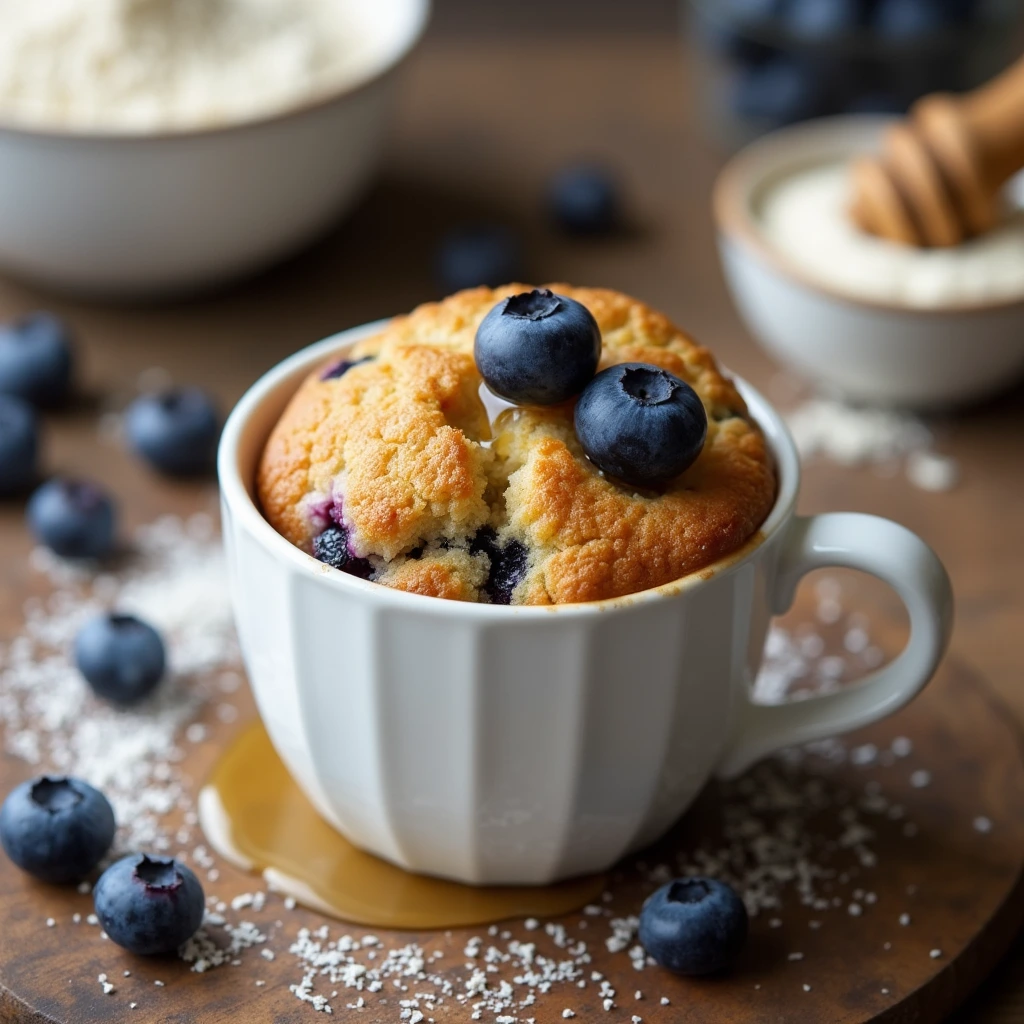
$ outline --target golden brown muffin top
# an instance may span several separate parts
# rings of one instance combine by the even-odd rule
[[[774,502],[776,482],[770,452],[732,381],[722,375],[712,355],[659,313],[620,292],[555,284],[549,288],[586,305],[602,330],[601,368],[628,361],[654,363],[691,384],[709,415],[705,447],[693,465],[660,492],[640,492],[605,477],[585,456],[573,430],[573,401],[554,406],[505,408],[491,421],[481,396],[482,382],[472,356],[477,325],[497,302],[530,286],[467,290],[393,320],[379,335],[355,345],[345,360],[368,358],[337,377],[322,379],[333,359],[308,376],[268,439],[258,470],[257,493],[268,521],[292,543],[310,552],[314,537],[333,523],[344,529],[351,552],[381,584],[436,597],[534,604],[568,603],[616,597],[658,586],[709,566],[753,537]]]

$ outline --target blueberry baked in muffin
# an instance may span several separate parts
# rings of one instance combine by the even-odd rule
[[[713,357],[661,314],[619,292],[555,284],[539,290],[515,283],[498,289],[476,288],[421,307],[317,369],[299,388],[266,443],[258,470],[257,493],[268,522],[289,541],[334,568],[386,586],[439,598],[503,604],[560,604],[607,599],[656,587],[705,568],[753,538],[775,500],[776,482],[770,450],[732,381],[722,374]]]

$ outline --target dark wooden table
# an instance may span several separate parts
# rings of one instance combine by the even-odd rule
[[[124,405],[143,370],[162,366],[176,381],[201,383],[229,406],[255,377],[286,354],[335,330],[404,310],[439,293],[431,277],[431,253],[438,234],[451,225],[483,219],[509,222],[525,240],[528,278],[611,286],[633,293],[665,311],[714,349],[731,368],[776,395],[778,370],[754,345],[731,307],[718,266],[708,200],[711,183],[724,157],[701,130],[681,43],[665,36],[618,35],[559,37],[540,32],[506,37],[431,36],[413,63],[381,179],[353,217],[313,249],[262,278],[217,295],[174,305],[117,307],[60,299],[11,282],[0,283],[0,317],[45,305],[67,316],[80,333],[85,402],[50,423],[45,459],[53,470],[88,472],[122,495],[129,523],[146,521],[195,497],[190,489],[155,479],[115,447],[99,442],[95,421],[97,407]],[[1020,674],[1024,596],[1024,517],[1021,512],[1024,429],[1024,391],[1019,388],[993,403],[940,423],[941,447],[961,461],[963,484],[951,493],[925,494],[901,480],[817,462],[808,468],[802,510],[854,509],[898,518],[933,544],[951,571],[958,601],[953,653],[987,678],[1024,722],[1024,683]],[[629,231],[607,241],[581,242],[560,238],[545,223],[540,196],[547,176],[558,164],[581,155],[600,158],[620,171],[629,201]],[[24,556],[30,547],[17,505],[0,509],[0,624],[16,622],[29,573]],[[956,1021],[1024,1023],[1023,943]]]

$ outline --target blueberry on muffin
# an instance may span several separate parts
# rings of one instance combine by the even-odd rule
[[[643,374],[632,374],[622,395],[607,388],[627,371],[603,377],[604,402],[577,433],[577,394],[547,405],[512,405],[489,392],[473,354],[479,326],[494,309],[532,290],[523,285],[467,290],[392,321],[382,333],[325,362],[301,386],[271,433],[258,468],[257,491],[266,518],[287,540],[329,565],[385,586],[434,597],[499,604],[559,604],[607,599],[655,587],[702,569],[741,547],[754,536],[774,502],[776,485],[770,451],[733,383],[722,375],[712,355],[654,310],[620,292],[555,285],[549,291],[588,310],[600,333],[598,374],[621,364],[643,364]],[[609,401],[639,438],[649,432],[660,446],[644,470],[630,474],[628,439],[596,428]],[[584,381],[575,379],[562,392],[576,391]],[[603,462],[606,449],[616,457],[627,462]],[[622,407],[640,400],[643,410]]]

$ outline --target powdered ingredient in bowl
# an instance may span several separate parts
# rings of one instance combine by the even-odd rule
[[[141,133],[167,129],[199,128],[238,121],[281,110],[323,90],[340,87],[371,71],[380,60],[372,36],[359,24],[371,16],[370,6],[347,0],[21,0],[0,0],[0,120],[29,127],[86,129]]]

